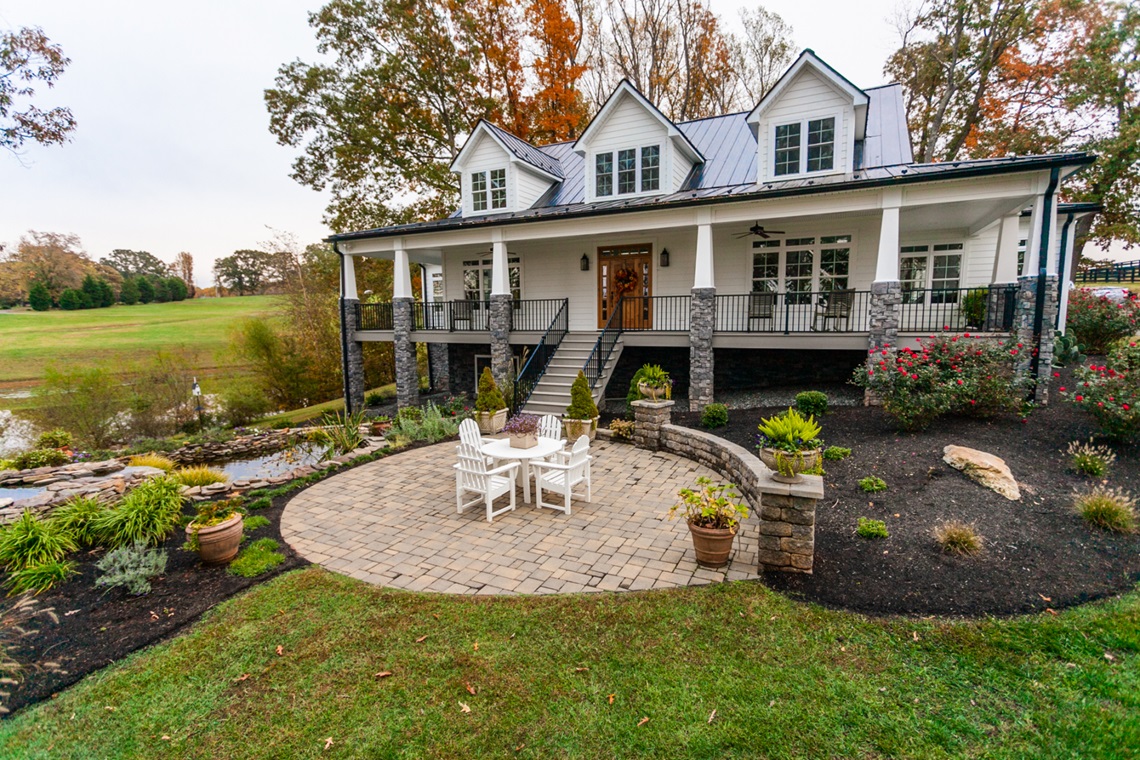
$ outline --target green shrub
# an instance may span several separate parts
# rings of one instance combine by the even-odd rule
[[[1065,330],[1073,333],[1088,354],[1106,354],[1115,342],[1131,337],[1140,331],[1140,300],[1134,292],[1122,302],[1115,302],[1103,296],[1095,296],[1090,290],[1074,289],[1070,291]]]
[[[961,301],[961,310],[968,328],[980,329],[985,325],[989,296],[989,288],[981,288],[967,291]]]
[[[620,440],[632,440],[635,427],[635,421],[618,419],[613,419],[610,424],[611,431],[614,437]]]
[[[107,449],[115,437],[117,416],[127,408],[121,380],[102,367],[60,369],[50,368],[45,372],[45,379],[38,390],[37,415],[46,428],[63,427],[73,432],[79,444],[92,449]]]
[[[95,583],[96,587],[104,587],[109,590],[115,587],[123,587],[132,595],[139,596],[148,593],[151,589],[151,579],[160,576],[165,572],[168,558],[167,551],[158,549],[149,549],[145,543],[139,542],[128,546],[122,546],[109,552],[95,565],[101,574]]]
[[[397,419],[405,420],[418,423],[423,420],[423,411],[420,407],[412,406],[407,406],[398,410],[397,415]]]
[[[262,390],[257,384],[247,379],[241,379],[224,387],[220,394],[221,414],[225,424],[234,427],[246,425],[270,411],[273,406]]]
[[[821,443],[818,437],[822,430],[812,416],[804,417],[792,407],[784,413],[761,421],[758,427],[759,433],[758,442],[760,446],[790,453],[812,450],[819,447]]]
[[[599,415],[598,409],[593,399],[588,381],[583,371],[580,370],[571,387],[571,402],[565,413],[566,418],[576,420],[591,420]]]
[[[859,517],[856,533],[863,538],[886,538],[890,536],[884,521],[871,519],[864,517]]]
[[[1084,443],[1075,441],[1070,444],[1066,452],[1070,459],[1070,467],[1079,474],[1095,477],[1104,477],[1108,474],[1116,460],[1116,454],[1106,446],[1097,446],[1090,443]]]
[[[183,498],[180,493],[181,485],[171,477],[164,476],[148,479],[128,493],[117,506],[106,510],[93,521],[92,528],[106,547],[113,548],[141,542],[151,545],[158,544],[181,524]]]
[[[11,572],[4,584],[9,590],[9,596],[31,592],[36,594],[44,592],[76,573],[76,563],[69,560],[59,560],[46,562],[22,568]]]
[[[982,546],[982,537],[978,535],[973,525],[956,520],[943,522],[933,529],[933,536],[944,552],[953,554],[970,555],[978,553]]]
[[[1077,385],[1071,389],[1060,387],[1061,395],[1092,415],[1104,433],[1114,440],[1127,441],[1140,435],[1140,347],[1135,341],[1115,347],[1109,354],[1104,365],[1091,364],[1076,371]]]
[[[171,476],[182,485],[193,487],[198,487],[227,482],[229,478],[223,471],[215,469],[203,464],[199,465],[183,467],[172,472]]]
[[[829,446],[824,450],[822,455],[824,459],[836,461],[845,459],[852,455],[852,449],[838,446]]]
[[[829,404],[828,397],[824,393],[817,391],[805,391],[798,393],[795,397],[795,408],[804,416],[808,416],[821,417],[827,413]]]
[[[95,498],[79,496],[75,496],[54,510],[50,519],[52,523],[67,535],[79,546],[93,547],[99,545],[99,538],[93,527],[96,520],[105,510],[104,505]]]
[[[243,530],[247,531],[251,531],[270,525],[271,521],[266,517],[259,515],[252,516],[246,517],[243,520]]]
[[[58,428],[42,433],[37,439],[35,448],[41,450],[71,448],[74,444],[73,436],[64,429]]]
[[[416,414],[412,415],[399,414],[388,432],[388,437],[400,437],[408,441],[424,441],[437,442],[457,435],[461,418],[445,416],[434,403],[428,402],[423,409],[415,408]]]
[[[865,492],[871,493],[883,491],[888,488],[887,483],[881,478],[872,475],[863,478],[858,481],[859,487]]]
[[[248,544],[229,565],[229,573],[243,577],[254,577],[260,575],[281,564],[286,560],[284,554],[277,552],[279,546],[278,542],[271,538],[263,538]]]
[[[973,338],[968,333],[963,336],[946,336],[919,340],[919,351],[906,347],[893,353],[886,349],[870,355],[867,362],[857,369],[852,382],[869,390],[881,400],[884,411],[894,418],[899,427],[908,430],[922,429],[944,414],[959,414],[987,417],[1003,412],[1020,413],[1024,380],[1014,374],[1014,363],[1024,347],[1013,341],[997,345],[992,340]]]
[[[706,406],[702,412],[701,421],[701,425],[706,428],[715,428],[727,425],[729,419],[727,406],[719,403],[714,403]]]
[[[77,550],[76,541],[50,519],[40,519],[29,510],[25,510],[18,519],[0,529],[0,564],[9,572],[60,561],[69,553]]]
[[[1133,533],[1136,529],[1135,499],[1128,493],[1121,489],[1112,489],[1104,487],[1097,487],[1085,493],[1076,495],[1074,502],[1074,508],[1088,523],[1107,530],[1120,533]]]
[[[496,383],[489,367],[485,367],[479,379],[475,407],[478,412],[489,413],[494,413],[507,407],[506,402]]]
[[[395,398],[395,392],[383,390],[370,392],[365,395],[365,404],[370,407],[381,406]]]
[[[86,304],[86,300],[82,291],[76,289],[68,288],[61,293],[59,300],[60,308],[64,310],[77,310],[87,308]]]
[[[13,468],[19,470],[43,467],[50,467],[59,466],[71,462],[71,457],[59,449],[33,449],[16,455],[11,461]]]
[[[137,282],[134,278],[124,278],[120,287],[119,301],[125,305],[133,305],[138,303],[140,297],[139,286]]]
[[[34,311],[46,311],[50,309],[52,305],[52,299],[49,290],[43,282],[36,281],[31,287],[29,291],[28,298],[29,304]]]

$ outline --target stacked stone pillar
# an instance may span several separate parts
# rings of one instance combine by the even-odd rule
[[[346,402],[346,409],[350,414],[364,409],[365,382],[364,375],[362,344],[354,339],[358,326],[357,321],[359,300],[354,298],[341,298],[340,305],[342,340],[342,351],[343,391]]]
[[[392,299],[395,365],[398,407],[419,406],[419,378],[415,345],[410,338],[413,324],[413,307],[414,299],[403,297]]]
[[[899,324],[901,319],[902,287],[900,281],[878,281],[872,283],[871,288],[868,319],[869,337],[868,350],[894,349],[897,345]]]
[[[492,294],[490,298],[490,306],[489,325],[492,374],[498,386],[503,389],[513,387],[514,377],[513,355],[509,342],[511,324],[512,296],[508,294]]]
[[[696,287],[691,290],[690,311],[690,360],[689,405],[690,411],[700,411],[706,406],[714,401],[714,360],[713,337],[715,328],[716,306],[716,289],[711,287]]]
[[[824,496],[822,478],[815,476],[803,476],[803,483],[786,485],[786,492],[781,493],[768,490],[781,484],[771,483],[761,492],[758,561],[763,570],[812,573],[813,567],[816,505]]]
[[[633,441],[636,446],[657,452],[660,447],[661,430],[664,425],[668,425],[671,421],[671,410],[675,402],[670,400],[658,401],[638,400],[631,403],[635,414]]]
[[[1041,334],[1035,333],[1035,323],[1038,282],[1038,276],[1026,276],[1019,278],[1014,311],[1013,333],[1020,346],[1015,363],[1015,370],[1020,377],[1028,379],[1033,385],[1033,401],[1043,406],[1048,403],[1049,384],[1054,347],[1054,328],[1059,307],[1058,284],[1059,280],[1056,275],[1047,275],[1045,279],[1045,296]],[[1038,355],[1036,376],[1033,376],[1034,350]]]
[[[428,348],[430,371],[430,379],[433,392],[440,393],[450,393],[450,380],[449,349],[447,343],[429,343]]]

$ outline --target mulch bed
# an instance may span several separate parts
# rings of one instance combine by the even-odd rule
[[[1140,536],[1115,534],[1089,526],[1071,510],[1072,494],[1094,483],[1070,471],[1064,451],[1072,440],[1087,440],[1098,432],[1090,417],[1057,397],[1056,385],[1072,384],[1068,373],[1054,384],[1051,405],[1034,412],[1024,424],[1017,417],[988,420],[945,418],[920,433],[899,433],[881,408],[834,408],[821,420],[825,443],[854,449],[847,460],[825,462],[825,495],[817,511],[814,574],[766,573],[763,582],[775,589],[828,606],[874,614],[1005,615],[1053,610],[1124,592],[1140,580]],[[950,443],[978,449],[1003,457],[1021,486],[1022,499],[1014,503],[977,484],[942,461],[943,448]],[[930,533],[935,524],[952,518],[972,523],[984,539],[984,550],[976,556],[944,555]],[[712,432],[752,450],[758,421],[782,409],[730,410],[730,425]],[[1140,446],[1114,446],[1118,458],[1108,484],[1128,488],[1140,496]],[[865,539],[854,534],[859,516],[884,520],[891,535],[886,539]],[[873,473],[888,482],[888,490],[868,495],[859,489],[857,480]],[[674,414],[674,423],[697,428],[699,414]]]

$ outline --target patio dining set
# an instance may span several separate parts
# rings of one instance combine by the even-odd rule
[[[576,495],[590,502],[592,497],[590,467],[589,438],[583,434],[570,448],[561,436],[562,428],[560,420],[551,414],[540,418],[538,433],[532,446],[522,447],[514,445],[511,439],[484,437],[473,419],[464,419],[459,428],[460,442],[456,448],[458,460],[454,467],[456,474],[456,506],[460,514],[470,507],[483,504],[489,523],[494,517],[516,509],[516,489],[521,478],[524,504],[531,503],[531,479],[535,480],[535,508],[548,508],[571,514],[571,502]],[[562,505],[543,501],[544,490],[562,495]],[[509,505],[495,509],[492,504],[501,497],[509,495]]]

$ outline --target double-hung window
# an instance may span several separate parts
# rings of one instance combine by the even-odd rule
[[[493,169],[488,172],[484,171],[471,173],[471,187],[472,209],[477,212],[507,208],[506,187],[506,169]]]
[[[773,174],[778,177],[808,173],[831,171],[835,168],[835,139],[836,117],[823,118],[804,120],[775,126],[774,135]]]
[[[490,299],[492,283],[493,262],[492,258],[463,260],[463,279],[464,299],[470,301],[484,302]],[[519,256],[508,256],[508,276],[512,299],[518,301],[521,297],[521,268]]]
[[[941,243],[937,244],[920,244],[901,246],[900,279],[902,287],[904,304],[920,304],[926,301],[926,291],[930,292],[930,304],[958,303],[961,281],[963,249],[963,243]]]
[[[659,190],[661,182],[661,145],[652,145],[638,148],[634,147],[598,153],[594,157],[595,195],[599,197],[633,194]]]
[[[851,252],[853,245],[852,234],[817,236],[752,241],[752,292],[784,292],[786,305],[805,305],[813,303],[813,293],[825,293],[849,289]]]

